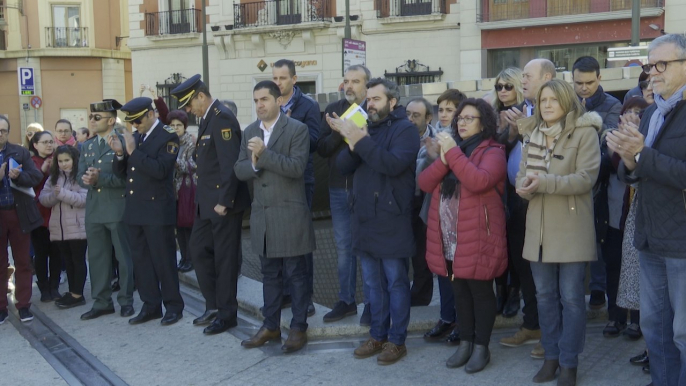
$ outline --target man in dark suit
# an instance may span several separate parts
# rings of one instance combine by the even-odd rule
[[[258,120],[246,128],[242,139],[239,159],[234,168],[239,180],[254,180],[254,195],[250,223],[251,240],[253,251],[260,256],[263,277],[264,323],[255,336],[242,342],[242,346],[249,348],[259,347],[267,341],[280,339],[281,304],[283,295],[283,276],[287,275],[292,299],[292,318],[288,338],[281,350],[287,353],[297,351],[307,343],[307,310],[309,295],[307,290],[306,259],[304,255],[312,252],[315,248],[314,230],[305,192],[304,175],[310,148],[307,126],[281,113],[279,106],[281,99],[279,88],[272,81],[261,81],[254,87],[253,94]]]
[[[238,158],[242,133],[235,115],[225,106],[216,99],[212,98],[207,86],[202,82],[199,75],[195,75],[171,91],[172,95],[179,100],[180,107],[202,118],[196,144],[197,182],[196,198],[197,210],[190,241],[192,257],[200,289],[206,302],[206,310],[204,314],[193,321],[194,325],[208,325],[203,332],[207,335],[217,334],[237,325],[237,282],[241,261],[241,231],[243,212],[251,204],[247,185],[236,177],[233,167]]]
[[[112,302],[112,263],[114,254],[118,263],[120,289],[116,297],[121,307],[120,313],[121,317],[133,316],[135,312],[133,306],[133,271],[127,226],[122,221],[125,205],[124,192],[125,184],[124,179],[116,176],[112,169],[115,154],[108,144],[108,138],[120,136],[113,130],[116,123],[117,111],[122,105],[115,100],[109,99],[90,104],[89,127],[93,137],[85,142],[82,147],[77,178],[78,183],[88,190],[86,204],[86,232],[88,240],[88,263],[91,286],[91,295],[94,301],[92,309],[81,316],[81,320],[89,320],[115,312]]]
[[[137,316],[129,320],[129,324],[139,324],[161,317],[161,325],[171,325],[181,319],[184,303],[179,291],[179,282],[176,267],[176,253],[174,231],[176,216],[173,182],[173,174],[179,147],[179,138],[173,129],[163,125],[156,117],[151,98],[140,97],[130,101],[121,108],[127,114],[125,121],[129,122],[138,130],[133,135],[127,131],[123,132],[124,145],[116,135],[109,138],[109,144],[115,154],[112,168],[116,176],[126,179],[126,202],[123,221],[128,223],[136,285],[144,305]],[[162,301],[167,312],[162,318]]]

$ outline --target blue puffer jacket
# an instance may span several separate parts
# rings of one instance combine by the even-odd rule
[[[385,119],[368,125],[369,136],[360,140],[352,153],[347,147],[338,154],[337,165],[343,175],[354,173],[352,194],[348,197],[352,210],[352,236],[354,253],[380,258],[410,258],[415,252],[415,245],[412,228],[412,206],[415,188],[415,169],[417,156],[420,146],[419,135],[415,126],[407,119],[405,108],[398,105]]]
[[[683,98],[667,116],[652,146],[643,148],[635,170],[631,175],[622,162],[618,170],[619,177],[628,183],[638,183],[637,205],[634,244],[638,250],[672,258],[686,258],[686,195],[686,124],[686,91]],[[651,116],[656,112],[656,105],[652,105],[644,112],[639,129],[643,136],[647,135]]]
[[[294,86],[293,101],[290,117],[299,121],[307,125],[310,137],[310,154],[304,175],[306,184],[309,183],[313,184],[315,180],[314,176],[313,159],[313,153],[316,149],[317,142],[321,123],[321,113],[318,104],[311,98],[303,94],[297,86]]]

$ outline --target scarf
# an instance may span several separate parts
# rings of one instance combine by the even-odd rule
[[[676,105],[679,102],[683,99],[683,94],[686,89],[686,85],[677,91],[665,101],[662,96],[658,94],[654,94],[654,99],[657,109],[650,118],[648,132],[645,139],[645,146],[652,147],[653,144],[658,135],[666,117]]]
[[[562,129],[560,121],[551,127],[546,127],[545,123],[543,124],[533,131],[530,138],[526,164],[526,175],[532,174],[535,172],[548,172],[548,165],[552,156],[553,150],[560,136]],[[546,137],[552,137],[554,138],[552,146],[549,150],[547,147]]]
[[[76,142],[76,139],[72,136],[70,136],[69,140],[65,141],[67,142],[63,142],[59,141],[55,136],[55,141],[56,147],[64,145],[75,146]]]
[[[585,100],[585,105],[586,111],[595,111],[596,108],[600,106],[605,102],[606,98],[603,88],[599,86],[596,92],[590,97]],[[584,98],[579,98],[580,102]]]
[[[444,177],[441,187],[441,197],[444,199],[451,197],[455,194],[459,181],[455,174],[454,174],[452,170]],[[463,141],[458,135],[455,139],[459,147],[466,156],[469,157],[479,144],[484,140],[481,134],[477,134]]]

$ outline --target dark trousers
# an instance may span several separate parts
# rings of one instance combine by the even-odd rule
[[[243,212],[203,220],[196,216],[193,227],[190,242],[190,250],[200,289],[206,302],[205,306],[206,310],[218,310],[218,318],[225,320],[236,320],[238,307],[237,300],[237,280],[242,253],[241,246],[241,229]]]
[[[312,304],[313,288],[314,266],[313,261],[313,253],[309,253],[304,255],[306,264],[306,287],[308,294],[308,306],[311,302]],[[306,199],[310,210],[312,209],[312,204],[314,192],[314,183],[306,183],[305,186]],[[283,279],[284,295],[287,296],[291,295],[290,292],[289,277],[287,272],[283,272]]]
[[[144,304],[143,309],[148,312],[155,312],[161,309],[162,302],[167,312],[179,313],[184,309],[184,303],[179,291],[179,282],[176,261],[176,252],[173,225],[128,225],[134,271],[134,278],[140,297]]]
[[[509,259],[519,279],[519,283],[524,301],[523,314],[523,327],[530,330],[536,330],[540,329],[535,284],[533,278],[529,261],[522,257],[525,237],[526,223],[527,203],[512,190],[511,195],[508,190],[508,208],[510,215],[506,225]]]
[[[426,259],[426,242],[427,226],[419,216],[423,199],[423,195],[414,198],[415,202],[413,212],[413,232],[416,244],[416,253],[412,256],[413,278],[413,282],[411,288],[411,306],[426,306],[431,302],[433,294],[433,273],[429,270]]]
[[[616,302],[617,298],[619,283],[621,266],[622,252],[623,232],[609,226],[608,228],[604,243],[600,244],[603,258],[606,265],[606,273],[607,277],[606,281],[607,287],[606,287],[608,299],[608,308],[609,320],[621,323],[627,323],[627,310],[617,306]]]
[[[87,272],[86,258],[87,240],[85,239],[81,239],[79,240],[67,240],[55,242],[59,248],[62,259],[65,263],[70,293],[78,295],[83,295],[83,291],[85,284]]]
[[[263,277],[263,292],[264,306],[263,310],[264,322],[264,327],[270,330],[280,329],[281,311],[281,305],[283,294],[284,275],[288,275],[288,282],[292,303],[291,308],[293,317],[290,326],[291,330],[306,331],[308,326],[307,321],[307,309],[310,297],[307,292],[307,283],[306,260],[305,256],[299,256],[279,258],[267,258],[261,254],[260,258]]]
[[[496,317],[496,300],[493,288],[493,280],[481,280],[461,279],[455,278],[452,282],[455,299],[455,308],[458,310],[457,315],[458,327],[461,340],[480,345],[488,346]]]
[[[193,228],[189,227],[176,227],[176,237],[179,247],[179,252],[180,250],[182,260],[192,260],[192,254],[190,250],[190,241]]]
[[[42,291],[53,289],[57,289],[59,285],[61,270],[61,262],[59,249],[55,242],[50,242],[50,234],[47,227],[41,226],[31,231],[31,241],[34,247],[35,253],[35,268],[38,288]]]
[[[0,311],[6,310],[8,303],[6,294],[7,294],[8,277],[6,268],[9,264],[8,255],[8,245],[11,245],[15,268],[15,291],[16,305],[17,309],[30,307],[31,303],[32,289],[32,278],[31,259],[29,253],[31,241],[30,243],[30,233],[22,233],[16,209],[9,210],[0,210],[0,268],[0,305]]]

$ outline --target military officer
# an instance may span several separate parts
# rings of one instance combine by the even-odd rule
[[[114,130],[117,111],[122,105],[115,100],[107,99],[90,105],[89,127],[94,136],[82,144],[77,179],[80,185],[88,189],[86,204],[86,215],[85,224],[88,241],[89,274],[91,283],[91,295],[94,301],[92,309],[81,316],[82,321],[92,319],[115,312],[113,305],[111,283],[113,246],[119,265],[119,282],[120,288],[117,299],[121,307],[120,316],[125,317],[134,315],[133,300],[133,271],[127,227],[122,221],[125,203],[124,194],[125,183],[123,178],[118,177],[113,173],[112,165],[115,154],[108,144],[108,139],[117,136]]]
[[[161,325],[172,325],[181,319],[184,303],[179,290],[179,281],[176,266],[176,246],[174,232],[176,221],[176,205],[173,184],[173,175],[179,148],[179,139],[174,129],[164,125],[156,118],[151,98],[141,97],[131,100],[120,109],[127,113],[125,121],[131,123],[138,131],[133,134],[125,132],[123,136],[124,143],[117,137],[110,138],[110,146],[116,152],[113,167],[115,175],[126,179],[124,222],[128,225],[131,244],[136,285],[144,305],[137,316],[129,320],[129,324],[138,324],[161,318]],[[167,310],[162,317],[162,302]]]
[[[217,334],[237,325],[237,280],[241,259],[241,229],[243,212],[251,203],[246,183],[239,181],[235,175],[233,167],[240,153],[241,131],[238,121],[231,111],[211,95],[208,88],[201,80],[199,75],[195,75],[173,90],[172,95],[179,100],[179,108],[184,108],[201,119],[196,146],[197,180],[196,200],[197,208],[190,242],[192,258],[201,291],[206,302],[206,313],[193,321],[193,325],[208,325],[203,332],[208,335]]]

